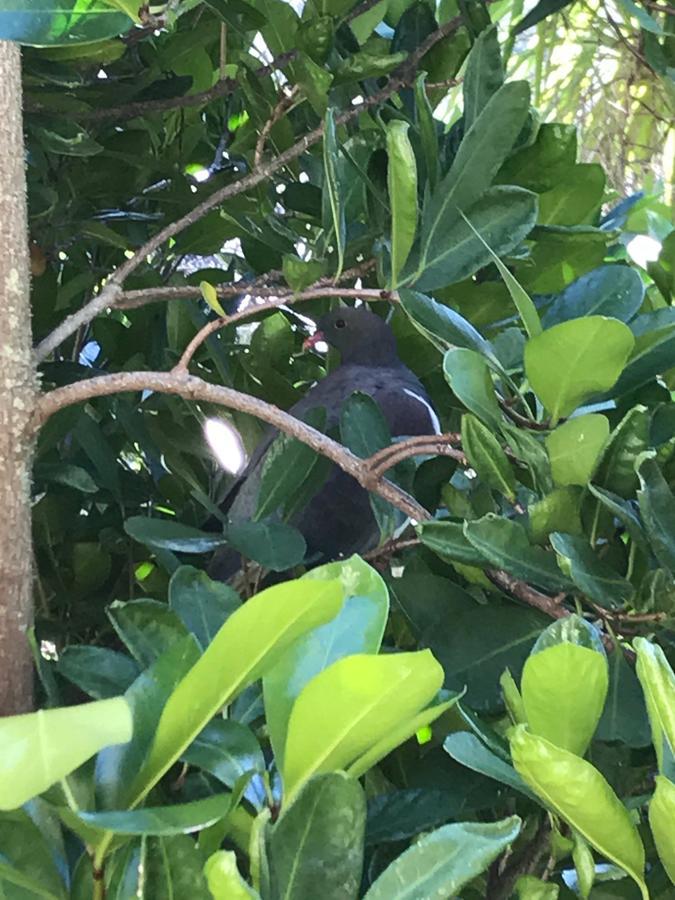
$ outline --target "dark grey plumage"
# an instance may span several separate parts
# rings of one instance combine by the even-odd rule
[[[398,358],[393,332],[383,320],[365,308],[339,308],[319,320],[316,335],[306,343],[311,345],[321,338],[341,352],[341,364],[306,393],[288,412],[300,418],[312,408],[323,407],[326,411],[326,431],[338,425],[342,405],[357,390],[372,397],[381,409],[393,437],[435,433],[438,429],[438,420],[420,380]],[[349,476],[333,465],[323,485],[291,522],[305,537],[309,558],[326,560],[366,551],[377,545],[378,529],[372,512],[368,494]],[[271,428],[256,449],[240,481],[228,512],[231,521],[249,520],[256,511],[260,478],[265,454],[277,433]],[[236,563],[234,555],[226,550],[215,555],[209,568],[211,576],[223,579],[230,576]]]

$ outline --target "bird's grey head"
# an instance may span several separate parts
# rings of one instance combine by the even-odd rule
[[[311,347],[323,340],[340,352],[342,364],[355,364],[369,366],[379,366],[397,363],[398,358],[394,336],[390,328],[384,320],[366,308],[341,307],[323,316],[318,320],[316,333],[305,342],[305,347]]]

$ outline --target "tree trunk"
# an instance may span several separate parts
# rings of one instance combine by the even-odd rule
[[[29,295],[29,265],[26,194],[22,124],[20,51],[17,45],[0,40],[0,716],[31,710],[33,697],[32,660],[27,635],[32,619],[32,554],[30,504],[30,469],[33,441],[29,427],[36,396],[36,379],[32,358]]]

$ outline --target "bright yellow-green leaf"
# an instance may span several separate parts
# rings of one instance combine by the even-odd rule
[[[509,735],[512,759],[515,768],[526,783],[539,797],[545,806],[561,818],[603,856],[623,869],[634,879],[641,891],[643,900],[650,900],[644,881],[644,848],[637,829],[628,812],[600,772],[588,762],[542,738],[529,733],[525,725],[513,727]]]
[[[213,285],[203,280],[200,283],[200,290],[205,301],[220,317],[225,317],[227,314],[218,299],[216,290]]]
[[[550,460],[553,479],[559,485],[585,485],[591,478],[601,451],[609,436],[609,421],[604,415],[588,414],[571,419],[560,425],[546,437],[546,446]]]
[[[515,724],[527,724],[527,717],[524,706],[522,696],[512,675],[509,669],[505,669],[500,677],[499,681],[507,711],[511,720]]]
[[[417,173],[415,156],[408,135],[408,124],[400,120],[393,120],[387,125],[388,187],[392,220],[391,231],[391,288],[396,289],[398,277],[407,259],[415,237],[418,213],[417,194]]]
[[[649,805],[649,821],[659,857],[671,881],[675,884],[675,785],[664,776],[660,775],[656,777],[656,789]]]
[[[609,390],[617,380],[634,347],[634,338],[628,326],[618,320],[600,316],[589,316],[559,323],[526,342],[524,354],[525,371],[532,387],[550,414],[554,423],[573,412],[581,403],[594,395]]]
[[[557,746],[582,757],[587,749],[603,710],[608,687],[608,669],[606,657],[598,651],[565,641],[530,655],[525,664],[521,682],[521,690],[527,721],[532,732],[547,739]]]
[[[592,888],[595,876],[595,862],[592,853],[588,844],[581,835],[575,832],[574,835],[574,845],[572,853],[573,861],[576,869],[580,893],[584,900],[588,897]]]
[[[636,671],[644,694],[652,732],[652,738],[660,771],[663,771],[664,759],[664,743],[667,744],[669,756],[675,756],[675,676],[661,648],[644,638],[636,638],[633,643],[637,653]]]
[[[51,709],[0,719],[0,810],[11,810],[19,807],[63,778],[104,747],[128,742],[132,735],[132,718],[129,706],[123,696],[65,708]]]
[[[175,762],[213,716],[249,684],[258,679],[270,667],[275,664],[284,650],[296,639],[307,631],[332,619],[341,607],[344,597],[340,580],[324,581],[294,580],[273,586],[255,596],[230,616],[217,633],[204,653],[171,694],[160,719],[148,760],[139,774],[131,790],[131,804],[137,803]]]
[[[238,870],[236,858],[236,854],[232,851],[221,850],[212,854],[207,860],[204,867],[204,872],[210,892],[215,900],[255,900],[259,900],[260,895],[245,882]]]
[[[283,775],[285,797],[287,802],[309,778],[318,773],[344,769],[403,723],[408,722],[430,702],[443,683],[443,670],[429,650],[380,656],[358,654],[341,659],[320,673],[307,684],[294,704],[288,726]]]

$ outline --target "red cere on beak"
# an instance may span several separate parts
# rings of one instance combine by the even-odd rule
[[[305,339],[302,346],[304,351],[305,350],[313,349],[317,343],[325,342],[325,336],[322,331],[318,330],[312,335]]]

